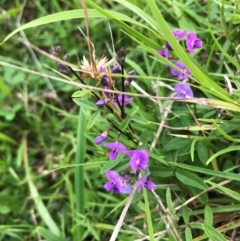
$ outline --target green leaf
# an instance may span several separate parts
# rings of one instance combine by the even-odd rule
[[[190,152],[191,154],[191,160],[194,161],[195,145],[198,139],[194,139],[191,144]]]
[[[131,117],[131,121],[138,122],[136,123],[147,125],[145,124],[149,124],[150,123],[146,120],[140,117]]]
[[[13,144],[17,144],[17,142],[15,140],[8,136],[2,133],[0,133],[0,141],[8,142]]]
[[[55,22],[66,20],[77,19],[84,18],[84,12],[81,8],[76,10],[63,11],[61,12],[45,16],[35,20],[23,25],[16,29],[8,35],[7,36],[0,45],[1,45],[18,32],[22,30],[39,26]],[[140,26],[145,27],[145,26],[138,21],[135,20],[125,15],[118,12],[108,10],[108,13],[112,15],[117,19],[132,23]],[[107,18],[103,14],[98,11],[94,9],[87,9],[88,14],[88,18]]]
[[[89,120],[87,125],[87,129],[89,129],[94,125],[96,124],[99,119],[100,115],[100,111],[96,111],[94,114],[93,112],[93,116],[92,114]]]
[[[80,90],[73,93],[71,97],[74,98],[78,98],[90,93],[92,91],[85,89],[84,90]]]
[[[218,125],[214,120],[213,123],[219,133],[228,140],[234,142],[239,143],[240,141],[239,139],[236,139],[226,133],[227,131],[231,131],[238,128],[238,125],[222,125],[225,126],[226,131],[225,133],[224,129],[221,128],[221,125]]]
[[[100,172],[100,174],[104,174],[106,171],[110,170],[123,160],[124,156],[124,154],[120,153],[118,153],[118,155],[116,159],[114,160],[110,160],[107,162],[106,163],[101,169]]]
[[[240,181],[240,176],[238,174],[226,172],[227,171],[220,171],[210,170],[206,168],[195,167],[194,170],[196,172],[203,173],[204,175],[208,175],[212,177],[220,177],[224,179],[227,179]],[[192,171],[193,169],[193,167],[194,166],[185,164],[173,162],[167,162],[170,164],[174,166],[177,166],[187,170]]]
[[[185,240],[188,241],[192,241],[193,240],[191,230],[189,227],[186,227],[185,230]]]
[[[96,105],[91,102],[87,100],[74,98],[73,101],[82,108],[92,110],[97,110],[99,109]]]
[[[223,192],[228,196],[229,196],[238,201],[240,201],[240,195],[239,193],[228,188],[224,187],[220,185],[207,180],[206,182],[222,191]],[[240,178],[239,179],[240,181]]]
[[[38,213],[41,217],[42,219],[51,231],[52,233],[56,235],[56,236],[60,234],[60,231],[57,224],[55,222],[51,216],[47,208],[41,198],[36,187],[33,182],[30,178],[28,178],[28,182],[31,195],[34,200],[36,209],[37,209]]]
[[[153,241],[154,241],[154,233],[152,220],[152,216],[149,203],[149,199],[147,190],[144,187],[143,192],[144,199],[145,205],[145,210],[144,210],[146,214],[147,218],[147,222],[148,232],[150,239],[148,240]]]
[[[0,213],[2,214],[6,214],[10,212],[11,212],[11,210],[8,206],[2,205],[0,205]]]
[[[206,164],[206,163],[209,157],[208,151],[208,147],[202,142],[200,141],[198,142],[197,143],[197,153],[200,160],[205,166]]]
[[[139,106],[136,106],[132,108],[129,113],[129,116],[132,117],[138,112],[139,108]]]
[[[166,196],[167,206],[169,210],[173,210],[173,204],[171,196],[171,189],[168,187],[166,191]]]
[[[165,167],[161,167],[159,171],[159,166],[151,166],[151,176],[162,177],[168,177],[173,175],[173,169]]]
[[[226,241],[225,237],[217,230],[213,227],[209,225],[203,224],[202,225],[202,226],[206,236],[211,240],[224,241]]]
[[[188,139],[179,138],[175,138],[173,139],[166,144],[163,149],[165,151],[169,151],[176,150],[191,144],[192,140]]]
[[[232,146],[224,149],[216,153],[209,158],[206,164],[208,164],[218,157],[219,156],[223,154],[225,154],[229,152],[235,151],[239,151],[240,147],[239,145],[235,146]]]
[[[189,222],[189,213],[188,208],[186,205],[182,207],[182,213],[183,219],[186,225],[187,224],[188,226]],[[184,199],[183,204],[185,201]]]
[[[204,210],[204,223],[205,225],[209,225],[212,226],[213,222],[213,215],[211,207],[207,204],[206,203]]]
[[[178,180],[185,184],[185,185],[194,187],[202,190],[206,190],[208,187],[199,177],[192,173],[182,170],[178,170],[176,173],[176,178],[177,176]]]
[[[130,118],[127,117],[121,124],[121,130],[124,131],[128,126],[130,122]]]
[[[189,191],[191,194],[191,196],[197,196],[197,199],[201,204],[206,205],[204,204],[208,203],[209,199],[207,194],[206,192],[200,193],[203,192],[198,189],[194,187],[189,186],[185,188],[189,189]]]
[[[36,231],[43,237],[48,241],[64,241],[67,239],[64,239],[54,234],[50,231],[43,227],[38,227]]]

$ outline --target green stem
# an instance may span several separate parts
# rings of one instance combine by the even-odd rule
[[[84,137],[85,129],[85,117],[83,112],[80,108],[78,119],[77,137],[76,144],[77,145],[76,149],[75,164],[76,164],[75,169],[75,181],[74,179],[75,184],[75,188],[76,206],[76,214],[83,214],[84,212],[84,184],[83,167],[85,152],[85,135]],[[78,241],[82,240],[83,236],[83,226],[79,225],[77,225],[76,230],[76,240]]]

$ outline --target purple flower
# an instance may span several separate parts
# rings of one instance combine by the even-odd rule
[[[105,105],[105,100],[103,99],[101,99],[97,101],[96,104],[98,107],[101,107]]]
[[[168,59],[169,55],[168,54],[168,50],[169,50],[167,47],[166,49],[158,50],[157,53],[163,57],[167,59]]]
[[[176,97],[179,98],[191,98],[193,97],[193,93],[191,87],[189,85],[182,83],[177,83],[175,86],[175,90],[177,94]]]
[[[196,34],[192,32],[190,33],[189,34],[186,39],[186,43],[187,49],[192,55],[194,53],[194,49],[197,48],[201,48],[202,46],[202,41],[199,39],[198,39]]]
[[[60,73],[64,74],[68,74],[68,70],[67,67],[60,63],[57,63],[59,70]]]
[[[148,180],[147,180],[149,175],[151,174],[149,172],[147,175],[141,178],[139,178],[138,183],[138,192],[140,193],[142,188],[144,187],[149,190],[152,190],[155,186],[155,185],[152,181]]]
[[[176,29],[171,31],[173,32],[172,33],[177,40],[178,41],[182,39],[186,36],[187,32],[187,31],[186,29],[182,30]],[[166,42],[166,48],[171,51],[173,50],[169,43],[170,42]]]
[[[121,143],[117,141],[113,143],[106,143],[104,146],[111,149],[109,153],[109,159],[111,160],[115,160],[118,154],[118,152],[120,152],[124,154],[127,154],[128,152],[126,147]]]
[[[181,70],[183,71],[181,72],[175,69],[171,68],[171,74],[175,76],[178,76],[179,81],[180,80],[185,80],[183,79],[187,80],[189,79],[188,75],[191,75],[191,73],[185,66],[181,61],[177,61],[176,63],[175,61],[175,65]]]
[[[108,78],[106,75],[103,75],[101,79],[101,83],[105,86],[108,86],[109,83]],[[99,69],[99,72],[102,73],[106,73],[106,72],[105,68],[101,66]]]
[[[174,30],[172,30],[172,34],[174,35],[177,40],[180,40],[186,36],[187,32],[187,30],[186,29],[182,30],[176,29]]]
[[[115,171],[110,170],[105,173],[105,176],[109,179],[107,183],[105,183],[104,188],[108,191],[114,190],[112,191],[115,193],[121,193],[128,194],[131,192],[132,188],[129,182],[128,178],[122,177]]]
[[[108,131],[104,131],[101,135],[97,136],[95,140],[96,144],[100,144],[101,143],[106,139],[108,135]]]
[[[167,40],[166,45],[166,49],[169,49],[167,50],[172,51],[173,50],[171,46]]]
[[[110,101],[111,103],[111,98],[108,98],[108,93],[106,92],[105,91],[106,97],[104,97],[96,102],[95,104],[99,107],[105,106],[104,105],[109,103]],[[104,88],[104,89],[108,89],[105,85]]]
[[[101,79],[101,82],[104,87],[106,86],[107,88],[109,85],[109,83],[108,78],[105,74]]]
[[[100,74],[101,73],[105,73],[106,72],[105,68],[101,66],[99,69]]]
[[[132,187],[130,183],[129,184],[129,179],[127,175],[124,175],[124,176],[120,178],[120,193],[129,194],[131,193],[132,189]]]
[[[147,151],[143,149],[139,149],[141,150],[133,150],[128,152],[128,153],[130,156],[130,164],[131,168],[135,174],[138,169],[145,170],[147,168],[149,156]]]
[[[104,188],[108,191],[114,190],[112,191],[115,193],[119,193],[120,191],[120,181],[121,177],[120,176],[117,172],[113,171],[110,170],[105,173],[105,176],[109,179],[107,183],[105,183]]]
[[[115,64],[112,69],[112,71],[111,69],[112,73],[116,73],[120,70],[120,66],[117,64]]]
[[[131,97],[132,98],[127,98],[124,94],[124,106],[130,103],[131,101],[132,103],[133,98]],[[119,95],[117,96],[119,97],[117,97],[120,104],[122,107],[122,101],[123,95],[121,94]],[[118,105],[118,103],[115,99],[114,104],[117,105]]]

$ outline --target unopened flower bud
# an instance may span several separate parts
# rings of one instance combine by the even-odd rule
[[[103,76],[101,79],[101,83],[104,84],[102,85],[108,87],[109,86],[109,82],[107,76]]]
[[[104,131],[101,135],[97,136],[95,140],[95,143],[98,144],[102,143],[107,137],[108,135],[108,131]]]
[[[170,42],[166,42],[166,48],[170,51],[172,51],[173,50],[169,43]]]
[[[120,66],[117,64],[115,64],[112,69],[112,71],[111,69],[112,73],[116,73],[120,70]]]
[[[101,107],[105,105],[105,103],[104,99],[101,99],[97,101],[96,104],[98,107]]]
[[[96,104],[98,107],[101,107],[110,102],[111,102],[111,99],[106,97],[107,98],[103,98],[97,101]]]
[[[59,70],[60,73],[64,74],[68,74],[68,70],[67,67],[60,63],[57,63]]]
[[[122,65],[124,64],[126,55],[127,55],[128,50],[123,47],[117,52],[117,54],[116,58],[119,64]]]

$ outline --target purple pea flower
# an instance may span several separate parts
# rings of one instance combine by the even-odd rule
[[[167,40],[165,47],[166,45],[166,49],[169,49],[167,50],[172,51],[173,50],[171,46]]]
[[[107,183],[105,183],[104,188],[108,191],[114,190],[112,191],[115,193],[119,193],[120,191],[120,181],[121,177],[120,176],[116,171],[110,171],[112,170],[105,172],[105,176],[109,179]]]
[[[182,30],[176,29],[171,31],[173,32],[172,33],[177,40],[178,41],[182,39],[186,36],[187,32],[187,31],[186,29]],[[166,48],[171,51],[173,50],[169,43],[167,41],[166,43]]]
[[[98,144],[102,143],[107,137],[108,135],[108,131],[104,131],[101,135],[97,136],[95,140],[95,143]]]
[[[135,174],[138,169],[145,170],[147,168],[149,156],[148,157],[148,153],[145,149],[142,149],[138,150],[132,150],[128,152],[128,153],[130,157],[130,166]]]
[[[177,61],[176,63],[175,61],[175,65],[181,70],[183,71],[181,72],[173,68],[171,68],[171,74],[175,76],[178,76],[179,81],[180,80],[185,80],[183,79],[187,80],[189,79],[188,75],[192,76],[191,75],[191,73],[185,66],[181,61]]]
[[[120,193],[129,194],[131,193],[132,189],[132,187],[130,183],[129,184],[129,179],[128,175],[124,175],[124,176],[120,178]]]
[[[107,88],[109,85],[109,83],[108,78],[105,74],[101,79],[101,82],[104,87],[106,86]]]
[[[105,142],[104,147],[110,148],[111,149],[109,153],[109,159],[111,160],[115,160],[117,158],[118,152],[120,152],[124,154],[127,154],[128,153],[127,149],[123,144],[118,141],[117,141],[113,143],[106,143]]]
[[[174,35],[177,40],[179,40],[183,39],[186,35],[187,34],[187,30],[186,29],[182,30],[177,29],[173,30],[172,31],[173,36]]]
[[[175,86],[175,92],[177,93],[176,96],[178,98],[191,98],[193,97],[193,93],[191,87],[189,85],[182,83],[177,83]]]
[[[110,170],[105,173],[105,176],[109,179],[107,183],[105,183],[104,188],[108,191],[114,190],[113,191],[115,194],[120,193],[128,194],[131,192],[132,188],[128,181],[129,180],[124,177],[122,177],[115,171]]]
[[[169,56],[168,51],[169,50],[167,47],[166,49],[162,49],[157,51],[158,54],[167,59],[168,59]]]
[[[105,75],[103,75],[101,79],[101,83],[102,83],[104,87],[109,85],[108,77]],[[101,66],[99,69],[99,72],[102,73],[106,73],[106,72],[105,68]]]
[[[120,66],[117,64],[115,64],[112,69],[111,68],[112,73],[116,73],[120,70]]]
[[[189,33],[186,39],[186,43],[187,49],[192,55],[194,53],[194,49],[197,48],[201,48],[202,46],[202,41],[199,39],[198,39],[196,34],[192,32],[190,33]]]
[[[101,66],[99,69],[99,72],[102,73],[106,73],[106,72],[105,68]]]
[[[111,98],[108,98],[109,95],[106,91],[105,94],[106,92],[106,97],[102,97],[104,98],[98,100],[95,104],[99,107],[105,106],[104,105],[109,103],[110,101],[111,103]],[[104,89],[108,89],[105,85]]]
[[[147,175],[141,178],[139,178],[138,183],[138,192],[140,193],[142,188],[144,187],[149,190],[150,190],[154,189],[155,185],[152,181],[148,180],[147,180],[149,175],[151,174],[149,172]]]
[[[131,98],[127,98],[124,94],[124,106],[128,104],[133,101],[133,100],[132,96]],[[118,97],[117,97],[120,104],[122,107],[122,101],[123,95],[121,94],[119,94]],[[118,103],[115,99],[114,104],[116,107],[118,104]]]
[[[57,63],[59,70],[60,73],[64,74],[68,74],[68,70],[67,67],[60,63]]]
[[[98,107],[101,107],[105,105],[105,100],[103,99],[101,99],[97,101],[96,104]]]

